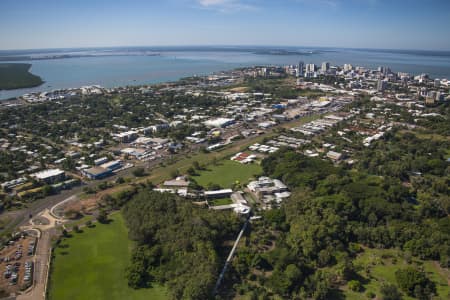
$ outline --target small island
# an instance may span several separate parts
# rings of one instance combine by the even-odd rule
[[[0,63],[0,90],[9,90],[23,88],[27,88],[39,86],[45,82],[39,77],[29,72],[32,65],[24,63]]]

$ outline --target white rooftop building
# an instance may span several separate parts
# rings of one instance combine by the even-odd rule
[[[235,121],[234,119],[226,118],[214,118],[216,119],[211,119],[204,122],[205,126],[212,128],[222,128],[230,125],[234,123]]]
[[[52,183],[60,181],[64,179],[65,177],[65,173],[63,170],[57,169],[49,169],[47,170],[42,171],[29,175],[32,177],[38,180],[44,181],[44,182],[48,183]]]

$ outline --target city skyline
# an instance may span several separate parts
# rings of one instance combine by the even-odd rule
[[[398,1],[391,3],[385,0],[284,0],[274,3],[270,1],[242,0],[172,0],[156,3],[140,0],[125,1],[85,0],[75,2],[48,0],[36,2],[22,0],[16,1],[5,0],[0,3],[0,50],[19,49],[138,46],[177,46],[200,45],[210,46],[225,45],[267,45],[319,47],[395,49],[450,50],[450,39],[446,38],[446,31],[450,26],[450,2],[438,0],[428,1]]]

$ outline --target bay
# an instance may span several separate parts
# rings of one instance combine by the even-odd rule
[[[450,52],[443,51],[439,52],[427,51],[399,50],[348,49],[292,47],[243,47],[144,47],[126,51],[122,48],[76,49],[69,49],[59,50],[54,53],[65,54],[69,53],[75,57],[55,59],[42,59],[27,61],[32,64],[31,72],[41,77],[46,82],[39,87],[4,91],[0,91],[0,100],[17,97],[27,93],[69,88],[76,88],[87,85],[97,84],[108,88],[120,86],[137,85],[174,81],[186,76],[203,75],[239,67],[259,65],[277,65],[296,64],[301,61],[318,65],[325,61],[329,62],[333,65],[342,65],[346,63],[371,68],[382,66],[390,67],[393,72],[406,72],[414,75],[426,73],[435,78],[450,78]],[[48,55],[49,51],[30,50],[25,53],[37,57],[41,55]],[[293,52],[285,54],[268,54],[267,50],[280,49]],[[24,54],[20,51],[13,52],[7,55]],[[148,51],[159,53],[159,55],[147,55]]]

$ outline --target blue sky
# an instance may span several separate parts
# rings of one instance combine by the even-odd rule
[[[0,0],[0,49],[62,48],[67,47],[182,45],[250,45],[315,46],[370,48],[450,50],[450,0],[267,0],[75,0]]]

